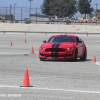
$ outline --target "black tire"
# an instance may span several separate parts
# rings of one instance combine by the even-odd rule
[[[45,61],[47,59],[43,58],[40,58],[40,61]]]
[[[74,59],[72,60],[77,61],[78,50],[76,48]]]
[[[80,58],[80,60],[86,60],[87,58],[87,49],[85,48],[83,57]]]

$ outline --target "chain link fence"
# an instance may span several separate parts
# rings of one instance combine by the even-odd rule
[[[5,22],[10,22],[8,21],[15,22],[20,22],[22,23],[29,20],[33,23],[41,23],[39,22],[48,24],[50,23],[54,24],[55,23],[64,23],[68,24],[72,23],[74,24],[78,23],[76,24],[82,24],[80,25],[84,24],[88,24],[90,23],[95,24],[95,23],[97,24],[96,18],[94,18],[94,22],[92,18],[86,18],[79,13],[78,13],[75,15],[70,19],[68,17],[64,18],[57,18],[57,16],[46,16],[41,13],[41,8],[31,8],[31,9],[27,7],[19,7],[13,6],[15,7],[9,6],[11,7],[0,7],[0,21]]]

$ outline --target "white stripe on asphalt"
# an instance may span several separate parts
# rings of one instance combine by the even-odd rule
[[[100,54],[99,50],[98,52],[96,51],[95,51],[88,51],[88,54]]]
[[[100,61],[99,61],[95,63],[98,65],[100,65]]]
[[[68,92],[77,93],[82,93],[95,94],[100,94],[100,91],[90,91],[86,90],[88,91],[84,90],[74,90],[64,89],[50,88],[43,88],[29,87],[22,87],[18,86],[20,87],[16,86],[12,86],[4,85],[0,85],[0,88],[15,88],[24,89],[28,89],[41,90],[54,91]]]

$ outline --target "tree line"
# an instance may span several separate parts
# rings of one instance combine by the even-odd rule
[[[85,18],[87,14],[91,14],[94,10],[92,6],[91,5],[92,0],[43,0],[43,3],[41,7],[41,10],[43,14],[52,16],[65,17],[71,17],[77,13],[79,10],[80,13],[85,15]]]

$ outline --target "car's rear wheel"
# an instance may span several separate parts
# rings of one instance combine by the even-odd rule
[[[84,52],[83,57],[80,58],[80,60],[86,60],[87,56],[87,49],[85,48]]]
[[[45,61],[47,59],[43,58],[40,58],[40,61]]]
[[[72,60],[77,61],[78,50],[76,48],[74,59]]]

